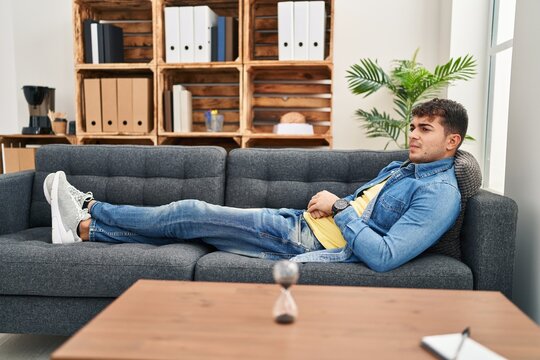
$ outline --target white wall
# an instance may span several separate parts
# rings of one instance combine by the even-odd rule
[[[11,17],[13,48],[10,52],[13,56],[15,67],[11,72],[2,66],[2,76],[14,76],[15,86],[10,92],[16,99],[17,118],[10,121],[10,132],[20,133],[22,126],[28,126],[28,107],[21,89],[25,85],[37,85],[55,88],[55,111],[60,112],[67,112],[68,120],[74,120],[75,114],[75,104],[74,100],[75,88],[73,52],[72,7],[70,0],[49,0],[45,1],[29,0],[10,0],[1,2],[12,9],[8,12],[2,11],[2,18]],[[13,106],[13,98],[9,98],[9,107]]]
[[[540,23],[537,18],[540,13],[540,0],[519,0],[516,5],[516,16],[513,47],[512,72],[509,113],[506,169],[505,184],[505,194],[515,200],[519,207],[513,296],[515,302],[528,314],[540,324],[540,221],[540,188],[536,180],[540,177],[540,159],[538,155],[538,139],[540,132],[540,123],[538,119],[538,96],[540,92],[540,47],[537,42],[540,31]]]
[[[462,148],[473,153],[482,164],[483,143],[487,79],[485,75],[487,71],[486,48],[489,12],[489,0],[437,0],[361,0],[355,1],[335,0],[334,66],[334,147],[340,149],[380,149],[386,144],[386,140],[366,138],[360,121],[355,118],[354,113],[357,108],[370,109],[374,107],[392,113],[392,98],[387,90],[382,90],[366,98],[351,94],[346,82],[346,71],[361,58],[377,59],[385,70],[389,70],[393,59],[409,59],[416,48],[420,48],[419,61],[432,71],[436,65],[447,62],[449,58],[472,54],[477,60],[478,75],[470,82],[458,82],[448,90],[448,97],[463,104],[468,111],[470,120],[468,133],[478,140],[474,142],[466,142]]]
[[[0,49],[2,49],[2,53],[0,57],[0,108],[2,112],[0,119],[0,134],[7,134],[20,132],[18,125],[17,105],[16,105],[18,89],[16,85],[15,68],[14,43],[13,32],[12,9],[12,1],[0,1]]]
[[[366,98],[351,93],[346,80],[347,70],[362,58],[378,59],[378,63],[386,70],[390,69],[393,59],[410,59],[416,49],[420,48],[418,60],[432,70],[441,60],[440,53],[440,4],[448,0],[435,1],[431,0],[358,0],[352,1],[336,0],[334,15],[334,84],[333,89],[334,149],[382,149],[387,141],[382,139],[370,139],[365,136],[361,121],[355,118],[355,110],[359,108],[370,109],[374,107],[388,112],[392,112],[392,99],[389,92],[382,89]]]

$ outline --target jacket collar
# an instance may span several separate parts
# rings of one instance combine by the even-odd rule
[[[440,172],[445,171],[449,169],[453,166],[454,162],[454,157],[448,157],[435,161],[427,163],[421,163],[417,164],[413,163],[409,160],[405,161],[400,167],[414,172],[416,178],[421,178],[434,175]]]

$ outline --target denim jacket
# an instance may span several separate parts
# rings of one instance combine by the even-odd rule
[[[454,170],[454,158],[445,158],[431,163],[416,164],[409,162],[393,162],[379,172],[378,176],[358,189],[352,194],[345,198],[349,201],[353,200],[366,189],[388,178],[387,182],[376,197],[370,202],[360,217],[351,205],[335,216],[334,220],[348,244],[344,248],[315,251],[295,256],[291,261],[304,262],[363,262],[371,269],[381,272],[392,270],[417,256],[430,247],[453,225],[459,215],[461,195],[458,188]]]

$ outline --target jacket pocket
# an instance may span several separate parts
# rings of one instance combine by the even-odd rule
[[[383,196],[378,199],[371,218],[379,227],[387,230],[391,228],[400,218],[406,210],[406,204],[402,201],[388,194],[384,194]]]

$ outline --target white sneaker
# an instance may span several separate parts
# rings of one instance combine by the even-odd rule
[[[82,209],[79,194],[83,194],[68,183],[64,172],[60,171],[55,174],[52,185],[51,194],[52,236],[52,242],[55,244],[65,244],[83,241],[77,234],[77,227],[81,221],[89,219],[90,215],[87,209]]]
[[[68,182],[68,186],[69,190],[77,200],[80,203],[81,209],[85,201],[93,200],[93,193],[91,192],[84,193],[80,191],[73,186]],[[53,184],[54,177],[56,173],[50,173],[45,179],[43,185],[43,191],[47,202],[51,205],[51,191]],[[63,171],[57,171],[65,174]]]
[[[56,173],[50,173],[45,179],[43,183],[43,190],[46,201],[50,204],[51,202],[50,195],[54,178]]]

